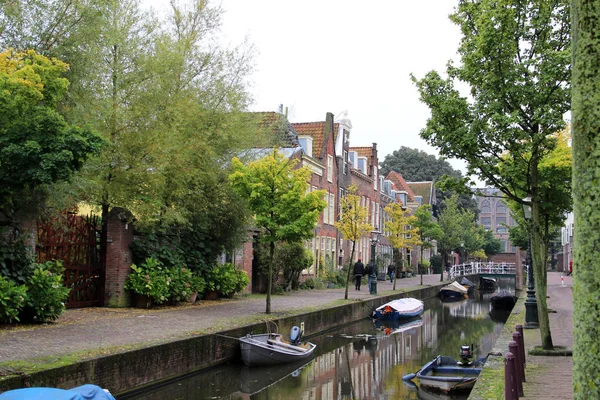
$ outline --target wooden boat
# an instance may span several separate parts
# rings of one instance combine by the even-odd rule
[[[508,310],[512,310],[517,300],[517,297],[505,290],[501,290],[498,294],[490,298],[490,302],[493,308],[498,309]]]
[[[466,288],[469,293],[472,293],[474,290],[476,285],[471,281],[467,278],[463,276],[456,278],[456,282],[457,282],[461,285]]]
[[[442,299],[447,298],[463,298],[467,296],[468,290],[463,286],[455,281],[450,284],[445,286],[440,289],[439,294]]]
[[[311,356],[317,345],[309,342],[303,343],[300,342],[301,334],[298,327],[293,327],[290,341],[285,340],[281,334],[275,333],[258,334],[258,335],[249,334],[243,337],[239,338],[243,363],[248,366],[265,366],[297,362],[307,359]]]
[[[441,355],[426,364],[418,371],[414,374],[410,374],[403,377],[403,380],[411,380],[417,378],[420,386],[425,387],[448,394],[465,392],[471,390],[481,372],[481,367],[474,366],[472,363],[466,363],[459,362],[451,357]]]
[[[498,286],[497,281],[496,279],[488,277],[482,277],[484,276],[480,277],[480,290],[485,291],[491,291],[496,290]]]
[[[116,400],[109,391],[98,386],[90,384],[84,385],[69,389],[64,389],[41,387],[36,387],[10,390],[0,394],[0,400]]]
[[[401,318],[411,318],[422,314],[424,307],[424,303],[420,300],[413,298],[404,298],[400,299],[394,300],[379,306],[373,313],[372,318],[380,320],[393,320]]]

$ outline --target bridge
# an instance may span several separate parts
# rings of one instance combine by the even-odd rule
[[[453,265],[448,273],[448,279],[453,279],[459,276],[474,274],[479,274],[485,276],[503,276],[516,277],[516,267],[515,263],[509,263],[501,262],[503,263],[483,262],[472,262],[470,263]]]

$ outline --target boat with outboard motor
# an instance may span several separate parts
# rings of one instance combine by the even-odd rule
[[[420,300],[413,298],[403,298],[388,302],[375,309],[371,317],[378,320],[393,320],[401,318],[410,318],[415,317],[423,313],[424,303]]]
[[[0,394],[0,400],[86,400],[115,400],[108,390],[102,388],[96,385],[90,384],[86,384],[70,389],[63,389],[43,387],[34,387],[10,390]]]
[[[249,334],[243,337],[239,338],[243,363],[248,366],[265,366],[296,362],[308,359],[312,354],[317,345],[310,342],[302,343],[301,341],[303,333],[299,327],[295,326],[291,330],[289,340],[284,339],[281,334],[277,333],[255,334]]]
[[[415,373],[406,375],[402,378],[406,382],[412,382],[416,377],[419,381],[419,385],[448,394],[459,393],[471,390],[481,372],[481,367],[486,361],[488,356],[495,353],[490,353],[486,356],[481,358],[475,362],[472,361],[473,353],[472,346],[462,345],[460,351],[460,355],[461,361],[456,361],[453,357],[439,355],[431,361],[424,365],[420,370]]]

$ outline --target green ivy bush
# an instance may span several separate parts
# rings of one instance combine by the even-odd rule
[[[55,320],[65,311],[65,303],[71,290],[63,285],[63,275],[64,269],[61,261],[49,261],[42,264],[36,264],[33,273],[26,282],[27,292],[26,304],[19,317],[22,322],[46,322]]]
[[[3,276],[18,284],[24,284],[33,273],[35,266],[34,260],[31,255],[31,248],[27,246],[22,238],[18,238],[14,240],[7,240],[3,231],[0,231],[0,276]]]
[[[14,321],[19,321],[19,314],[25,305],[27,298],[27,289],[25,285],[18,285],[14,282],[0,275],[0,322],[5,323],[11,323]]]
[[[137,294],[150,297],[155,304],[161,304],[167,301],[170,296],[170,291],[169,286],[173,279],[169,277],[169,270],[165,268],[161,262],[151,257],[146,259],[143,263],[138,266],[132,263],[132,271],[127,278],[124,288],[130,290]]]

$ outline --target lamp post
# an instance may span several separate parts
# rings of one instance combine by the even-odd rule
[[[370,263],[372,266],[372,270],[368,278],[370,282],[369,286],[370,294],[377,295],[377,278],[376,255],[376,246],[379,240],[379,235],[382,233],[376,230],[372,232],[371,243],[371,256]]]
[[[528,280],[527,297],[525,303],[526,312],[525,319],[525,328],[530,329],[538,328],[539,326],[537,303],[533,270],[531,252],[531,225],[532,209],[531,204],[532,200],[530,196],[523,199],[523,209],[524,217],[527,222],[528,228],[528,232],[529,244],[527,252],[526,262],[528,266]]]

